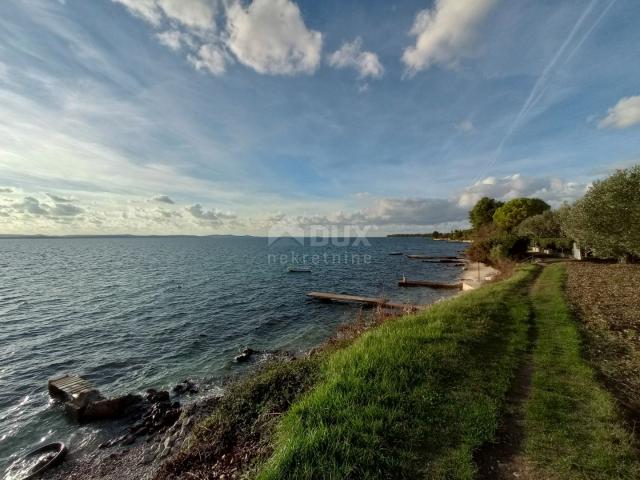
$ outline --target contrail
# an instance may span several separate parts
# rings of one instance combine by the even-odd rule
[[[582,46],[587,39],[599,24],[604,17],[618,0],[612,0],[605,8],[600,15],[589,29],[582,38],[576,46],[570,53],[565,61],[565,63],[569,62],[577,52]]]
[[[573,26],[571,31],[556,53],[541,74],[532,88],[526,100],[514,120],[509,127],[505,135],[498,145],[492,158],[487,165],[483,174],[478,177],[478,181],[494,165],[500,156],[504,146],[519,126],[523,120],[542,97],[548,85],[548,80],[557,64],[563,55],[589,15],[599,0],[592,0]],[[614,0],[607,5],[607,6],[574,47],[563,63],[568,62],[583,44],[613,5],[618,1]]]

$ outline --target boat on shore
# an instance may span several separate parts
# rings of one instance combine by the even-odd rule
[[[37,448],[26,454],[12,469],[16,471],[16,478],[23,480],[29,480],[39,478],[46,471],[60,464],[64,459],[67,453],[67,448],[63,442],[54,442]]]

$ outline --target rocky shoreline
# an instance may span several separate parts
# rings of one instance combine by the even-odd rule
[[[121,480],[126,478],[148,480],[153,479],[164,462],[181,451],[187,444],[194,427],[210,415],[218,405],[223,395],[219,390],[201,393],[197,384],[191,380],[185,380],[168,390],[149,389],[141,400],[127,411],[125,417],[125,425],[119,434],[101,444],[94,450],[76,458],[71,458],[49,473],[48,478],[56,480]],[[263,353],[246,347],[235,359],[236,363],[244,363],[251,360],[257,364],[269,361],[296,358],[293,354],[286,352]],[[189,401],[196,393],[203,396],[197,400]],[[226,380],[227,384],[235,382],[237,378],[233,377]],[[254,359],[259,354],[260,359]]]

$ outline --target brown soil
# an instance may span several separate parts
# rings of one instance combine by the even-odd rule
[[[567,294],[577,316],[582,322],[582,328],[586,341],[585,349],[588,357],[605,384],[624,408],[630,419],[636,424],[640,419],[640,265],[630,265],[577,262],[568,264]]]

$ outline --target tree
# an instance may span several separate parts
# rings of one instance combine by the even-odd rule
[[[542,200],[537,198],[517,198],[507,202],[496,210],[493,216],[493,222],[499,227],[509,232],[519,225],[524,220],[535,215],[541,214],[545,211],[550,209],[550,206]]]
[[[503,205],[503,203],[492,198],[486,197],[482,197],[475,205],[469,213],[470,221],[474,230],[477,230],[484,225],[492,224],[494,212]]]
[[[535,239],[542,238],[558,238],[563,236],[561,228],[560,221],[556,212],[548,210],[541,214],[535,215],[527,218],[518,225],[515,230],[518,235],[525,236]]]
[[[580,246],[592,250],[597,257],[618,257],[626,260],[629,255],[640,256],[640,164],[628,169],[618,171],[605,180],[595,182],[586,194],[571,207],[565,206],[559,212],[562,228],[565,233],[576,240]]]

